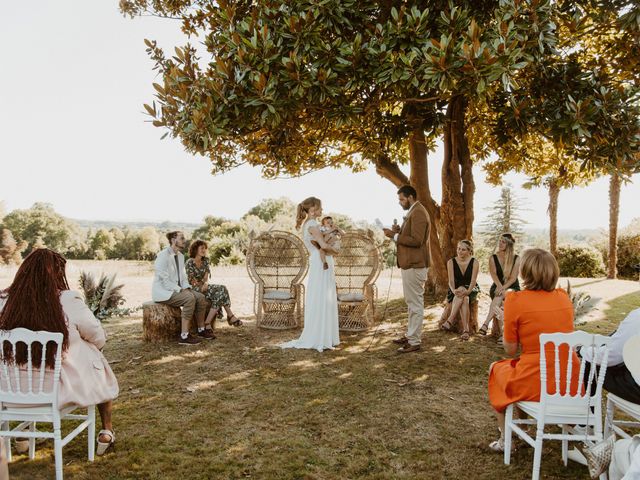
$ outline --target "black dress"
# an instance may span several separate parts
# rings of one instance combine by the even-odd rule
[[[454,256],[451,260],[452,260],[454,272],[454,285],[456,289],[462,286],[468,289],[473,275],[473,267],[475,260],[474,256],[471,258],[464,273],[463,274]],[[476,283],[469,295],[469,303],[473,302],[480,291],[479,285]],[[447,302],[452,302],[455,296],[454,292],[449,288],[447,296]]]
[[[496,270],[496,273],[501,284],[505,285],[504,284],[505,281],[504,274],[502,267],[496,254],[492,256]],[[517,276],[516,279],[510,286],[505,286],[505,290],[510,289],[515,291],[519,291],[521,290]],[[495,296],[495,292],[497,287],[496,283],[492,283],[490,290],[490,296],[492,300]],[[518,259],[518,255],[514,255],[514,266],[517,259]]]

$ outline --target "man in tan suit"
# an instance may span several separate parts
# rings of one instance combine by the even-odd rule
[[[430,262],[429,238],[430,220],[426,209],[417,199],[417,192],[411,185],[404,185],[398,191],[398,197],[401,207],[408,212],[401,227],[396,224],[392,229],[384,229],[385,235],[395,241],[397,245],[397,263],[402,272],[403,290],[408,309],[408,329],[406,335],[392,342],[401,345],[397,352],[406,353],[420,350],[422,328],[424,316],[424,287]]]

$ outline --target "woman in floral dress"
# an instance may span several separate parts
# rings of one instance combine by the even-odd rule
[[[211,273],[209,259],[207,254],[208,246],[203,240],[196,240],[191,245],[189,249],[189,254],[190,258],[185,262],[185,267],[188,280],[193,289],[200,291],[207,299],[212,304],[205,323],[209,324],[215,317],[222,318],[222,308],[226,311],[228,324],[237,327],[242,325],[241,320],[236,317],[231,310],[229,293],[227,287],[223,285],[209,284],[208,281]]]

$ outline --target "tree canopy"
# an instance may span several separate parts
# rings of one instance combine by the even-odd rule
[[[471,168],[473,159],[487,159],[491,152],[511,153],[500,158],[509,170],[518,164],[522,150],[514,147],[527,135],[539,137],[563,152],[563,158],[580,170],[596,172],[638,164],[638,131],[637,76],[628,70],[629,59],[620,57],[609,66],[607,59],[618,46],[631,47],[637,39],[637,5],[630,1],[477,0],[473,1],[335,0],[204,2],[192,0],[120,0],[121,12],[133,16],[147,13],[178,19],[190,40],[169,55],[152,39],[145,42],[162,80],[155,84],[156,100],[145,107],[154,124],[180,140],[188,151],[208,157],[216,174],[246,163],[260,168],[266,177],[301,175],[324,167],[345,167],[358,171],[373,165],[379,174],[395,184],[413,183],[434,224],[430,242],[437,284],[446,288],[445,260],[454,253],[457,240],[472,237],[474,181]],[[431,195],[427,157],[437,138],[443,139],[442,197],[439,204]],[[557,163],[555,158],[541,163]]]

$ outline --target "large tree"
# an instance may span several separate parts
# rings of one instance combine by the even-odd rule
[[[557,208],[559,193],[564,188],[587,184],[597,176],[610,175],[610,205],[609,238],[610,278],[615,278],[620,183],[638,171],[640,166],[638,151],[640,140],[639,75],[637,67],[640,62],[640,7],[637,2],[624,0],[600,1],[585,0],[561,4],[558,52],[550,57],[515,90],[506,95],[496,95],[484,117],[493,128],[486,141],[500,157],[487,165],[492,181],[499,181],[502,174],[515,170],[531,175],[531,185],[544,185],[549,189],[550,247],[554,253],[557,246]]]
[[[472,236],[474,185],[466,133],[468,107],[499,90],[510,88],[514,73],[547,54],[554,42],[551,4],[546,1],[505,1],[427,2],[331,0],[327,1],[221,2],[214,4],[191,1],[124,1],[120,8],[129,15],[148,13],[181,18],[184,32],[202,39],[206,52],[185,44],[170,58],[152,41],[146,42],[162,78],[161,84],[156,84],[157,102],[147,107],[157,126],[167,127],[172,135],[180,138],[189,151],[211,157],[214,172],[223,172],[244,162],[261,167],[266,176],[295,175],[330,166],[361,170],[372,164],[379,174],[396,185],[413,183],[435,226],[430,241],[434,264],[432,277],[441,288],[446,288],[445,259],[454,254],[456,241]],[[441,176],[443,194],[439,205],[430,191],[427,157],[435,139],[443,138],[445,152]],[[408,174],[401,168],[408,163]]]
[[[179,46],[171,58],[151,40],[146,45],[163,80],[156,87],[157,101],[146,107],[155,124],[181,140],[188,151],[210,157],[214,172],[224,172],[245,162],[261,168],[265,176],[299,175],[325,167],[348,167],[357,171],[373,164],[380,175],[395,184],[413,183],[435,226],[430,239],[433,264],[431,279],[442,289],[446,288],[445,259],[454,254],[457,241],[472,236],[474,184],[468,134],[471,114],[489,105],[493,121],[484,128],[516,120],[516,127],[539,126],[549,110],[556,109],[555,128],[572,151],[580,152],[582,136],[590,136],[595,124],[583,123],[581,110],[563,108],[570,92],[576,105],[582,105],[584,94],[563,83],[551,102],[534,102],[526,114],[522,102],[523,93],[533,86],[551,88],[554,78],[547,65],[555,65],[560,55],[556,48],[558,27],[566,16],[557,3],[546,0],[414,1],[373,1],[337,0],[206,2],[191,0],[121,0],[122,12],[132,15],[147,13],[181,19],[184,33],[202,41],[202,48]],[[427,155],[437,138],[444,140],[441,203],[431,195]],[[608,162],[604,157],[590,156],[589,165]],[[587,120],[607,116],[600,107]],[[578,131],[571,126],[578,120]]]

